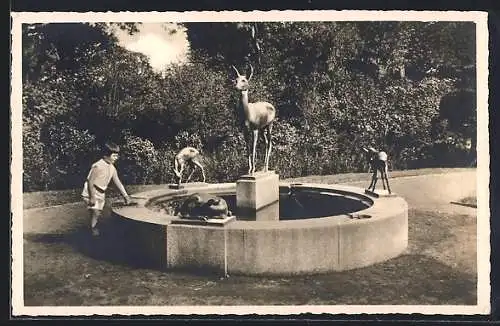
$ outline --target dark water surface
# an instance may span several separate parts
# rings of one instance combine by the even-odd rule
[[[333,192],[324,192],[312,190],[306,190],[296,189],[290,193],[289,188],[280,187],[279,202],[263,209],[270,211],[279,211],[279,220],[289,220],[324,217],[352,213],[368,208],[371,204],[352,196],[347,196]],[[167,212],[172,212],[183,202],[184,198],[176,198],[156,203],[150,208],[152,209]],[[213,195],[221,197],[227,202],[229,210],[238,215],[236,200],[236,195],[233,193],[218,193]]]

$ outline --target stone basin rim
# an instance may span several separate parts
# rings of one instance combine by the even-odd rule
[[[204,191],[216,194],[236,191],[236,183],[205,185],[201,187],[192,186],[182,191],[167,188],[138,193],[134,197],[142,197],[140,205],[112,209],[114,214],[126,221],[132,221],[130,226],[134,236],[126,238],[141,254],[163,270],[192,268],[217,271],[223,275],[308,275],[349,270],[370,265],[396,257],[403,253],[408,245],[408,205],[402,197],[396,196],[371,197],[361,188],[332,184],[303,183],[299,184],[280,182],[280,186],[288,186],[292,184],[296,187],[312,188],[316,191],[346,192],[350,195],[369,200],[373,205],[352,214],[370,214],[371,218],[361,219],[349,218],[347,214],[292,220],[255,221],[241,220],[232,221],[222,225],[197,225],[172,222],[181,218],[170,216],[144,206],[157,199],[167,200],[173,194],[188,195],[195,192]]]
[[[398,196],[374,198],[364,193],[365,189],[353,186],[334,184],[308,183],[280,182],[278,187],[293,187],[301,189],[310,189],[315,192],[332,191],[340,195],[346,195],[352,197],[356,197],[360,200],[369,202],[371,205],[365,209],[352,213],[355,215],[367,214],[372,216],[371,218],[361,219],[351,218],[349,213],[329,216],[308,218],[291,220],[271,221],[253,221],[237,220],[226,224],[225,228],[231,228],[248,227],[255,228],[284,227],[288,228],[301,227],[307,227],[311,228],[334,224],[347,222],[354,223],[367,223],[374,220],[378,220],[388,218],[394,214],[387,214],[388,210],[397,214],[403,210],[407,210],[407,204],[405,200]],[[184,197],[197,192],[207,192],[212,193],[232,191],[236,191],[236,183],[222,183],[212,184],[209,183],[198,186],[194,186],[182,189],[171,189],[165,184],[166,189],[159,189],[140,192],[130,196],[138,199],[138,206],[112,207],[113,213],[124,218],[140,222],[161,225],[166,225],[170,224],[172,220],[179,220],[179,217],[153,211],[146,207],[160,200],[166,200],[180,196]]]

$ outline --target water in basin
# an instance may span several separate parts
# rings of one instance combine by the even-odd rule
[[[291,192],[289,187],[280,187],[279,202],[270,205],[259,210],[259,220],[276,220],[276,215],[278,215],[280,220],[290,220],[316,218],[353,213],[368,208],[371,203],[359,198],[332,191],[323,191],[303,189],[295,189]],[[154,203],[150,208],[154,210],[170,214],[183,202],[184,198],[175,198]],[[255,217],[244,218],[242,213],[237,211],[236,198],[235,193],[227,193],[214,193],[212,194],[223,198],[227,203],[230,210],[240,219],[255,219]]]

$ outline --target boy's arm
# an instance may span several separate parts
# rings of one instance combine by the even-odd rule
[[[96,172],[95,174],[95,170],[98,168],[94,166],[91,169],[87,182],[88,184],[88,190],[90,203],[88,204],[93,205],[95,201],[95,196],[96,190],[94,184]]]
[[[118,176],[116,169],[115,170],[112,177],[113,181],[119,190],[125,200],[128,202],[130,198],[123,185],[121,181]]]

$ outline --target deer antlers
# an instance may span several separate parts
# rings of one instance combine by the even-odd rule
[[[250,74],[248,78],[247,77],[247,81],[250,81],[253,75],[254,69],[252,65],[250,63]],[[234,65],[230,66],[234,69],[238,76],[239,77],[241,77],[242,76]]]

